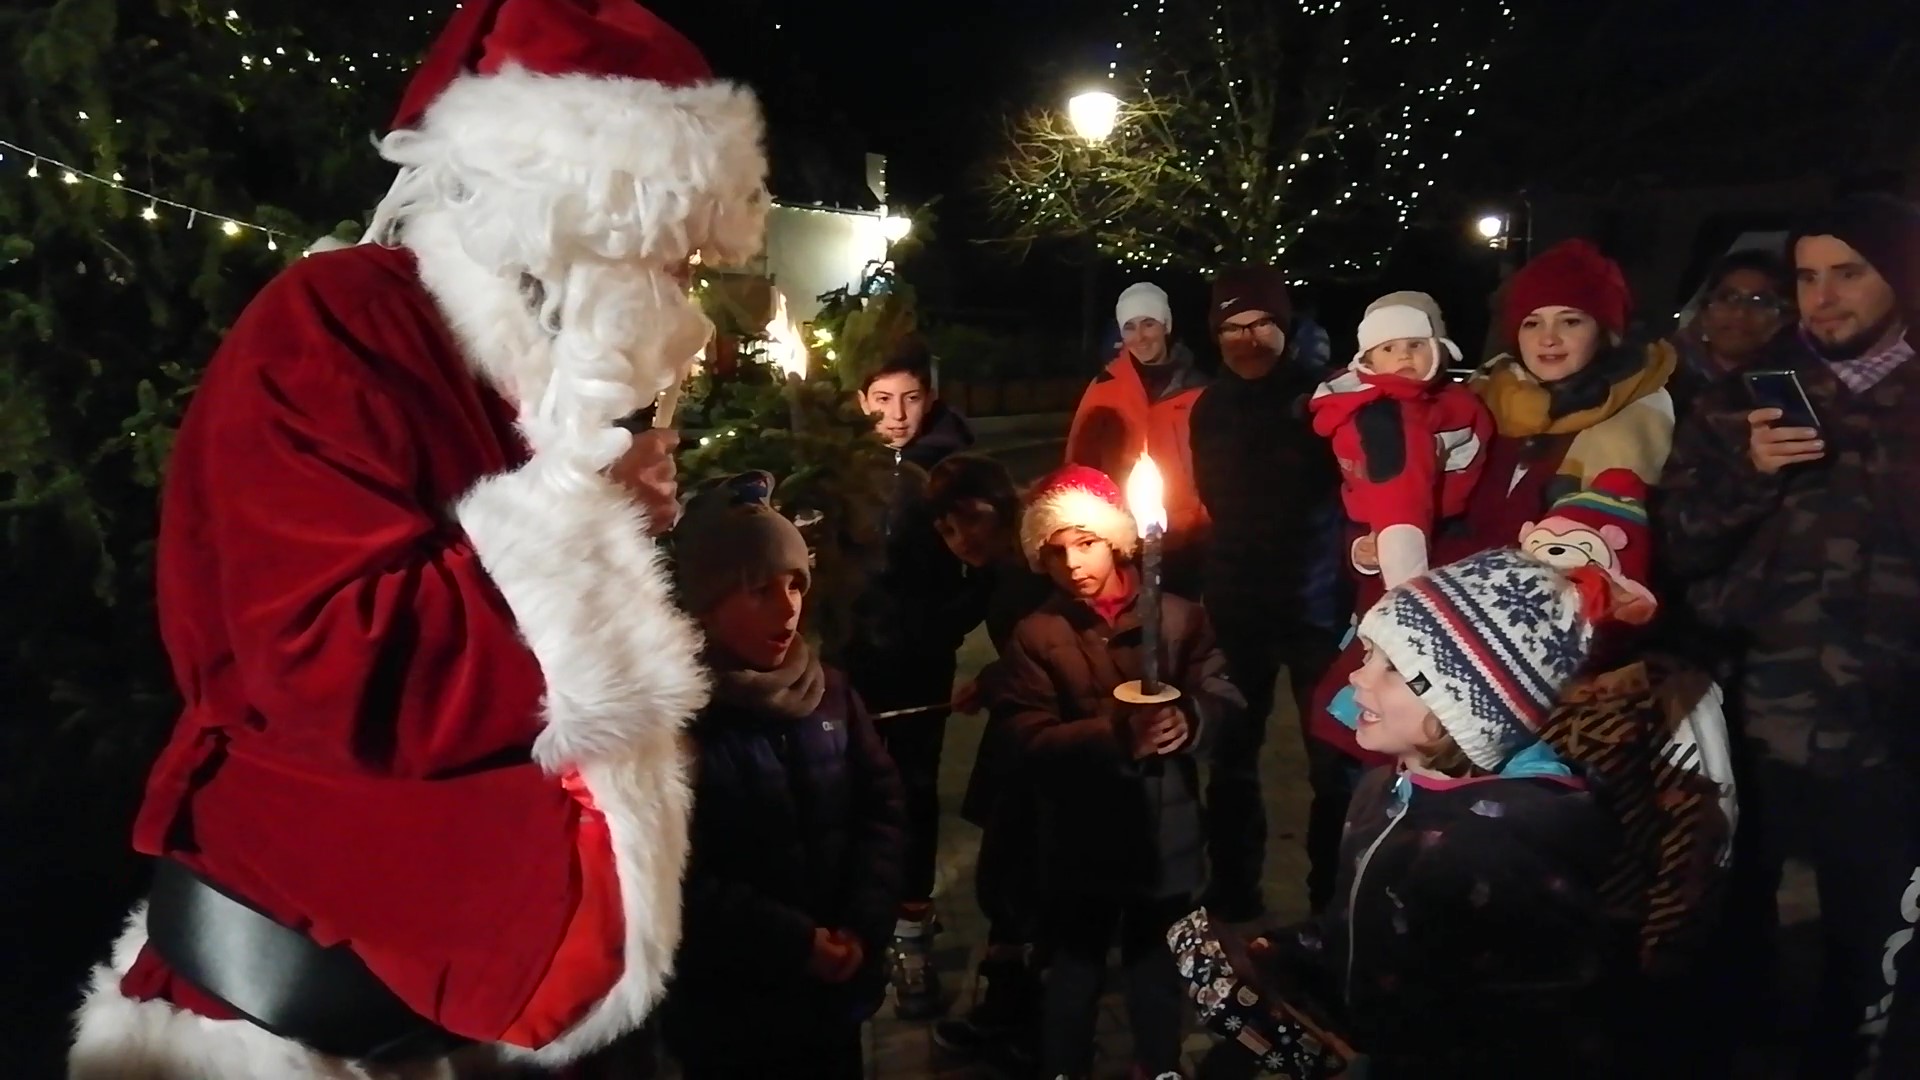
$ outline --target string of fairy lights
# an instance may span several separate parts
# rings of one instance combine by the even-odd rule
[[[74,187],[95,186],[117,192],[136,204],[145,202],[137,217],[155,225],[181,217],[186,227],[212,226],[225,236],[237,240],[261,236],[268,251],[278,251],[283,243],[302,246],[307,240],[249,219],[164,195],[129,183],[120,169],[95,171],[6,137],[0,137],[0,175],[17,168],[23,178]],[[238,57],[238,68],[227,76],[230,80],[267,72],[290,72],[304,65],[319,68],[328,85],[344,91],[362,91],[368,74],[403,75],[415,67],[418,52],[372,51],[362,57],[321,55],[308,48],[254,40]],[[405,14],[405,22],[424,27],[417,36],[424,48],[427,33],[444,24],[454,8]],[[229,8],[219,24],[233,34],[258,38],[259,31],[246,23],[239,9]],[[793,210],[832,212],[827,209],[781,203]],[[77,111],[76,119],[84,125],[94,120],[86,111]],[[772,29],[783,30],[783,24],[775,22]]]
[[[1369,7],[1366,38],[1341,37],[1338,61],[1349,86],[1400,74],[1399,84],[1377,94],[1394,106],[1383,118],[1333,104],[1320,119],[1321,133],[1290,160],[1264,163],[1264,173],[1253,180],[1233,180],[1220,147],[1237,123],[1225,94],[1220,94],[1209,127],[1218,137],[1180,150],[1185,174],[1204,178],[1197,210],[1226,222],[1245,221],[1249,199],[1265,196],[1274,204],[1299,204],[1302,213],[1279,215],[1267,240],[1275,263],[1288,265],[1287,251],[1334,213],[1378,201],[1392,228],[1381,230],[1390,241],[1370,254],[1341,254],[1330,270],[1360,273],[1376,272],[1392,253],[1391,237],[1409,223],[1422,197],[1437,186],[1441,165],[1452,160],[1452,149],[1435,150],[1415,133],[1431,132],[1450,141],[1463,137],[1477,110],[1467,99],[1480,90],[1491,68],[1489,53],[1515,21],[1507,0],[1489,0],[1483,14],[1498,10],[1481,40],[1458,41],[1439,32],[1449,24],[1472,25],[1457,8],[1442,13],[1429,5]],[[1213,3],[1210,17],[1194,12],[1205,4],[1179,3],[1170,15],[1169,0],[1131,0],[1122,13],[1123,34],[1108,65],[1108,79],[1119,86],[1134,85],[1156,99],[1171,100],[1182,96],[1152,65],[1164,52],[1163,30],[1189,26],[1199,17],[1209,18],[1207,38],[1223,74],[1258,58],[1234,55],[1221,3]],[[1122,264],[1145,270],[1162,270],[1177,258],[1171,244],[1148,231],[1112,253]],[[1345,0],[1297,0],[1289,29],[1317,37],[1342,10]],[[1040,215],[1064,211],[1064,191],[1036,191],[1027,208]],[[1230,76],[1224,89],[1243,90],[1247,80]]]

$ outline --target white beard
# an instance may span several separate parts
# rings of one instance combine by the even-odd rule
[[[665,267],[635,260],[613,261],[582,250],[550,276],[534,279],[513,266],[486,266],[463,241],[457,209],[416,212],[407,222],[400,241],[416,254],[423,283],[440,306],[476,373],[517,406],[521,427],[534,451],[565,454],[596,470],[617,461],[631,443],[631,434],[613,425],[685,377],[695,355],[711,334],[711,324]],[[538,279],[538,290],[525,284]]]

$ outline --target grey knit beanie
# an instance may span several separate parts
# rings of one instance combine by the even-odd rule
[[[695,616],[712,608],[737,588],[755,586],[780,573],[791,571],[801,575],[803,588],[810,584],[812,570],[810,550],[798,528],[770,505],[775,478],[762,470],[729,476],[693,496],[673,534],[676,572],[682,605]]]

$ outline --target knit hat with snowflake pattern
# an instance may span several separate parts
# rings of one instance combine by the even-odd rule
[[[1041,568],[1041,552],[1056,533],[1066,528],[1079,528],[1107,542],[1121,556],[1131,555],[1137,545],[1138,533],[1135,522],[1118,487],[1105,473],[1084,465],[1067,465],[1039,481],[1029,494],[1021,522],[1021,547],[1033,569]]]
[[[1478,767],[1496,773],[1516,754],[1533,745],[1565,686],[1585,669],[1590,655],[1594,622],[1608,611],[1610,589],[1605,572],[1596,566],[1565,571],[1543,564],[1514,549],[1499,549],[1430,571],[1390,591],[1362,620],[1357,634],[1382,652],[1465,754]]]

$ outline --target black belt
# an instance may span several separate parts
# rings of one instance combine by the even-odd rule
[[[148,940],[173,971],[259,1027],[329,1056],[384,1064],[439,1057],[472,1043],[415,1014],[344,945],[323,947],[238,900],[175,861],[158,861],[147,913]]]

